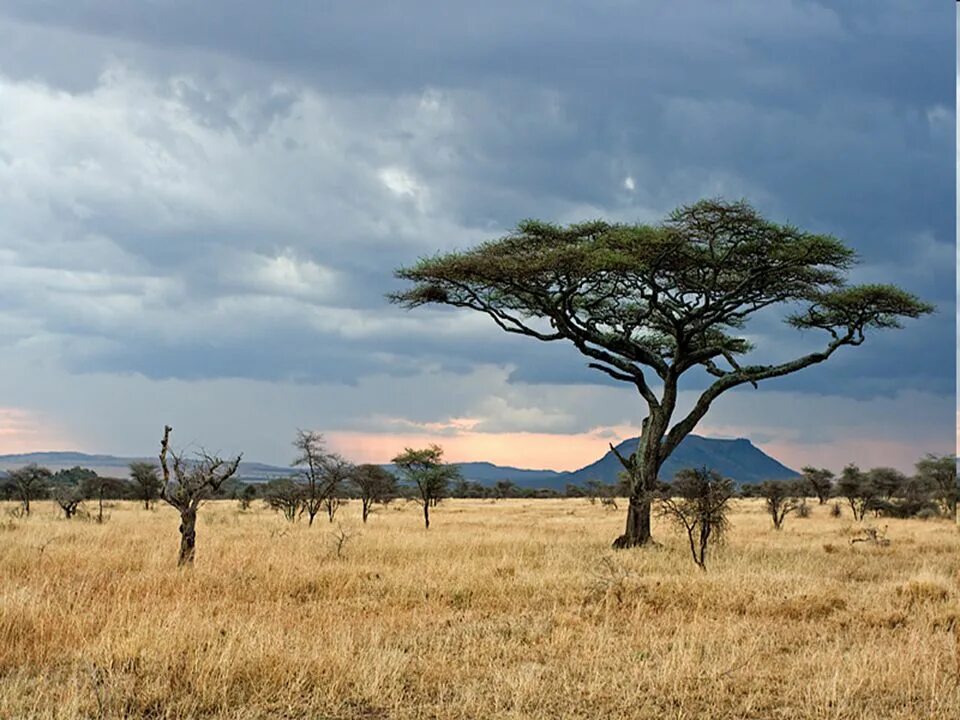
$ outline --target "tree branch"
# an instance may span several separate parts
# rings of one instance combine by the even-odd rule
[[[703,392],[691,412],[670,429],[661,447],[660,454],[661,460],[665,460],[706,414],[712,402],[723,392],[745,383],[752,383],[793,373],[808,366],[822,362],[828,358],[842,345],[860,345],[862,337],[856,336],[852,329],[843,336],[831,342],[825,350],[806,355],[789,362],[768,366],[751,366],[724,374]]]

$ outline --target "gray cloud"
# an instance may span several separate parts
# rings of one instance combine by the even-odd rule
[[[876,338],[825,366],[770,383],[762,393],[827,394],[858,399],[906,397],[903,392],[955,394],[954,177],[954,48],[946,8],[899,2],[834,4],[778,0],[728,5],[665,3],[641,9],[619,2],[579,5],[447,5],[371,5],[286,3],[281,10],[256,3],[0,2],[0,347],[7,356],[47,354],[62,382],[103,375],[141,377],[144,382],[233,380],[354,388],[337,426],[371,429],[367,378],[392,378],[392,388],[415,387],[425,367],[456,383],[476,383],[476,367],[501,367],[512,398],[564,385],[604,395],[611,381],[588,370],[574,350],[504,336],[482,319],[445,312],[406,313],[384,303],[393,268],[423,255],[498,236],[524,216],[574,222],[593,217],[654,221],[678,204],[706,195],[745,196],[771,217],[846,238],[866,260],[857,279],[900,283],[938,304],[938,315]],[[482,429],[534,426],[583,430],[575,412],[540,400],[505,406],[491,399]],[[750,330],[762,340],[760,359],[819,345],[765,317]],[[423,422],[479,407],[451,390],[462,406],[422,397],[416,412]]]

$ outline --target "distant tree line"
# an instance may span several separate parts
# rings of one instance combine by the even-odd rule
[[[78,466],[53,472],[47,468],[32,464],[8,472],[5,479],[0,482],[0,499],[17,501],[20,505],[20,512],[28,517],[31,512],[31,502],[35,500],[52,499],[57,503],[68,519],[77,514],[85,500],[97,501],[97,520],[103,522],[103,501],[127,499],[143,500],[145,496],[151,500],[157,497],[160,480],[146,488],[141,483],[145,478],[127,480],[110,477],[102,477],[92,470]],[[154,468],[154,477],[158,471]]]
[[[855,464],[849,464],[837,475],[825,468],[803,467],[802,476],[794,480],[768,481],[757,484],[740,486],[740,497],[763,497],[771,511],[775,527],[779,528],[785,515],[800,510],[807,498],[815,498],[818,504],[825,504],[832,499],[847,507],[855,520],[863,520],[868,516],[902,518],[956,517],[960,487],[958,487],[955,456],[949,455],[939,456],[928,454],[915,464],[915,471],[911,476],[891,467],[878,467],[863,471]]]

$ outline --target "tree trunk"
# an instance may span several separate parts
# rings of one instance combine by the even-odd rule
[[[149,498],[145,498],[145,510],[149,511],[150,508],[149,503]]]
[[[308,527],[312,527],[315,517],[317,513],[315,512],[308,512]]]
[[[362,522],[366,523],[368,518],[370,506],[370,502],[363,498],[362,503]]]
[[[645,545],[651,542],[651,492],[655,489],[660,468],[659,455],[659,442],[654,443],[648,434],[651,430],[645,419],[643,433],[636,454],[628,461],[621,458],[630,476],[631,491],[624,534],[618,537],[613,543],[613,549],[623,549]]]
[[[103,523],[103,491],[102,486],[99,493],[99,504],[98,517],[97,521],[99,525]]]
[[[429,500],[423,502],[423,511],[425,524],[425,528],[429,529],[430,524],[429,513]]]
[[[614,541],[613,547],[617,549],[623,549],[643,545],[651,541],[651,504],[650,500],[638,495],[632,495],[629,502],[625,532]]]
[[[181,512],[181,524],[179,530],[181,534],[181,541],[178,562],[178,566],[190,565],[194,562],[196,533],[195,527],[196,523],[196,510],[192,509],[188,509]]]

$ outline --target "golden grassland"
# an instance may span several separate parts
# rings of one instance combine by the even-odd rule
[[[818,506],[808,520],[790,516],[783,531],[774,532],[758,501],[737,502],[728,543],[711,557],[705,574],[692,565],[684,540],[661,523],[654,527],[660,547],[616,552],[608,548],[622,525],[622,512],[574,500],[448,500],[435,509],[428,532],[415,505],[397,503],[360,524],[357,502],[342,508],[335,523],[289,524],[259,504],[242,513],[235,502],[209,502],[200,510],[196,566],[184,571],[176,567],[178,516],[169,508],[147,511],[133,503],[111,503],[105,524],[58,518],[51,503],[37,503],[29,520],[11,517],[12,503],[0,507],[0,717],[5,718],[768,718],[960,718],[960,534],[950,521],[878,520],[867,524],[888,525],[889,547],[849,543],[859,526]],[[340,523],[349,536],[338,559],[333,532]]]

